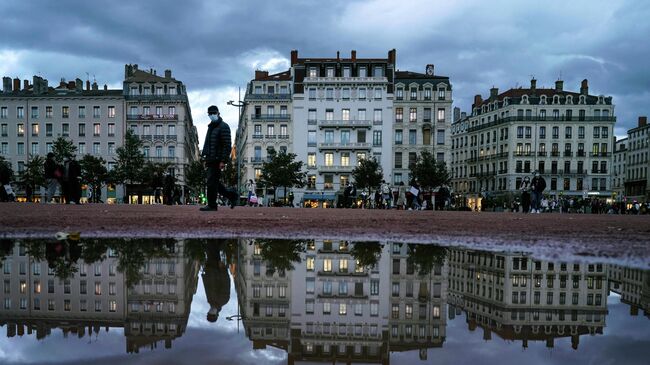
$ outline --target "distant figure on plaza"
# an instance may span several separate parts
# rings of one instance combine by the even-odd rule
[[[81,185],[79,180],[81,173],[81,167],[79,163],[76,159],[66,156],[64,160],[62,183],[61,182],[62,188],[65,198],[67,204],[79,204],[81,193]]]
[[[219,242],[209,242],[206,251],[207,257],[202,277],[207,300],[210,306],[209,312],[207,314],[207,320],[212,323],[217,321],[220,311],[228,302],[230,298],[230,279],[227,265],[221,259],[221,253],[226,240],[216,240]]]
[[[530,192],[531,188],[530,180],[528,176],[526,176],[522,182],[520,189],[521,191],[521,198],[522,212],[525,213],[529,213],[530,210],[531,200]]]
[[[532,207],[531,213],[540,213],[542,196],[544,191],[546,187],[546,182],[544,178],[543,178],[538,171],[535,171],[534,176],[531,182],[531,209]]]
[[[217,195],[220,194],[224,197],[229,199],[231,208],[234,208],[237,201],[238,195],[234,189],[227,189],[221,181],[221,174],[226,162],[229,158],[231,150],[231,135],[229,126],[221,119],[218,107],[213,105],[208,108],[208,115],[211,121],[208,127],[202,151],[202,156],[204,160],[207,171],[207,197],[208,201],[205,207],[200,208],[201,211],[216,211],[218,207],[217,200]]]
[[[256,186],[255,182],[251,179],[250,178],[246,184],[246,187],[248,191],[247,201],[250,206],[257,204],[257,197],[255,197],[255,201],[254,203],[252,197],[257,195],[256,194]]]
[[[288,195],[288,202],[290,207],[294,207],[294,201],[295,197],[293,191],[290,191]]]
[[[55,155],[51,152],[47,154],[46,159],[44,163],[44,175],[46,186],[45,196],[44,203],[54,203],[53,199],[56,193],[57,188],[59,185],[58,179],[62,178],[62,174],[61,170],[57,165],[54,159]]]
[[[421,209],[420,196],[420,187],[417,181],[418,180],[414,178],[411,182],[411,186],[410,190],[409,190],[413,198],[412,197],[411,207],[409,207],[409,210],[413,209],[414,210],[419,210]]]
[[[164,204],[169,205],[173,205],[174,203],[174,198],[173,200],[175,185],[175,178],[168,172],[165,176],[163,184],[163,196]]]
[[[383,202],[385,204],[384,207],[386,209],[390,209],[391,207],[392,196],[392,192],[389,184],[384,180],[382,180],[381,186],[381,190]]]
[[[405,182],[400,182],[398,189],[398,196],[396,206],[397,204],[397,209],[400,210],[398,209],[404,210],[406,206],[406,187],[404,183]]]

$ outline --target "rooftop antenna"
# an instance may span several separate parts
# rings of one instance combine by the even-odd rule
[[[559,76],[559,80],[562,80],[562,71],[560,70]]]
[[[89,74],[90,73],[86,72],[87,78],[88,81],[89,79]]]
[[[94,73],[93,76],[93,82],[96,82],[96,77]]]

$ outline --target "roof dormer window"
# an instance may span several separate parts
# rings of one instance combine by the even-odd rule
[[[522,104],[528,104],[529,102],[528,97],[529,96],[525,95],[523,96],[522,97]]]
[[[540,99],[540,104],[542,105],[546,105],[547,103],[547,97],[544,95],[542,95]]]
[[[568,95],[566,99],[566,104],[571,105],[573,104],[573,97],[572,95]]]

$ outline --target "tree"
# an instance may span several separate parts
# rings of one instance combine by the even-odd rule
[[[418,271],[419,275],[426,275],[432,272],[435,266],[441,267],[444,263],[447,253],[447,249],[443,247],[432,244],[408,244],[408,257],[407,261],[409,264],[413,264]]]
[[[93,194],[92,197],[92,202],[99,202],[101,199],[101,190],[104,184],[108,183],[109,177],[108,172],[106,166],[105,167],[106,161],[102,158],[93,156],[89,154],[83,156],[80,162],[81,168],[81,182],[92,187]]]
[[[306,172],[302,171],[303,161],[295,161],[297,155],[292,153],[286,153],[284,150],[278,153],[271,149],[268,154],[268,161],[263,163],[261,179],[269,186],[275,189],[274,195],[277,199],[277,187],[283,187],[285,192],[287,188],[297,187],[301,187],[305,185]]]
[[[422,190],[427,190],[431,193],[435,189],[444,185],[447,185],[450,181],[450,176],[446,166],[445,162],[436,160],[435,156],[429,151],[421,151],[419,158],[409,166],[411,179],[416,178]],[[446,193],[446,195],[450,195],[448,189],[443,189]],[[447,196],[443,196],[440,202],[447,198]]]
[[[306,245],[304,241],[294,240],[266,239],[259,239],[255,241],[260,248],[260,255],[265,260],[268,273],[273,273],[276,271],[286,272],[294,269],[293,263],[300,263],[301,259],[300,254],[306,252]]]
[[[59,137],[53,142],[52,149],[53,154],[54,152],[56,164],[62,164],[65,157],[72,159],[71,158],[76,154],[77,148],[72,141],[67,139],[63,137]]]
[[[351,256],[356,260],[357,260],[360,266],[370,268],[375,266],[380,258],[381,257],[383,245],[378,242],[359,242],[355,243],[350,251]]]
[[[222,175],[222,177],[223,181],[226,186],[237,186],[237,172],[236,161],[231,161],[231,160],[226,162]],[[238,192],[239,195],[242,192]]]
[[[142,175],[142,183],[154,189],[159,188],[163,186],[164,182],[165,175],[169,169],[173,164],[168,162],[164,163],[154,163],[150,161],[146,162],[141,171]]]
[[[374,157],[369,159],[363,159],[359,161],[359,165],[354,168],[352,172],[352,176],[358,188],[362,190],[367,188],[368,198],[370,195],[370,188],[377,187],[380,185],[383,178],[383,171],[377,160]]]
[[[141,151],[142,143],[130,128],[125,135],[124,145],[116,149],[117,158],[115,159],[116,165],[113,175],[114,182],[125,184],[125,196],[128,196],[128,184],[138,184],[142,182],[142,171],[145,161],[144,155]]]
[[[205,192],[207,181],[206,171],[201,161],[193,161],[186,167],[185,172],[185,179],[186,185],[191,189],[191,193],[194,197],[198,197],[200,194]]]
[[[31,199],[31,197],[36,188],[44,185],[45,181],[44,176],[44,164],[45,160],[42,156],[36,155],[34,156],[30,156],[24,170],[19,174],[18,185],[25,190],[28,199]]]
[[[4,157],[0,155],[0,185],[5,185],[9,183],[9,182],[13,180],[14,174],[11,164],[8,160],[7,162]],[[3,187],[1,186],[0,186],[1,189]]]

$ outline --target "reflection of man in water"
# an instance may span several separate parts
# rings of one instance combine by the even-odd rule
[[[207,258],[204,268],[204,272],[202,277],[208,303],[210,304],[210,309],[207,315],[207,320],[212,323],[217,321],[219,313],[224,305],[230,300],[230,280],[226,263],[221,260],[221,253],[225,240],[219,240],[219,242],[209,242],[206,250]]]

